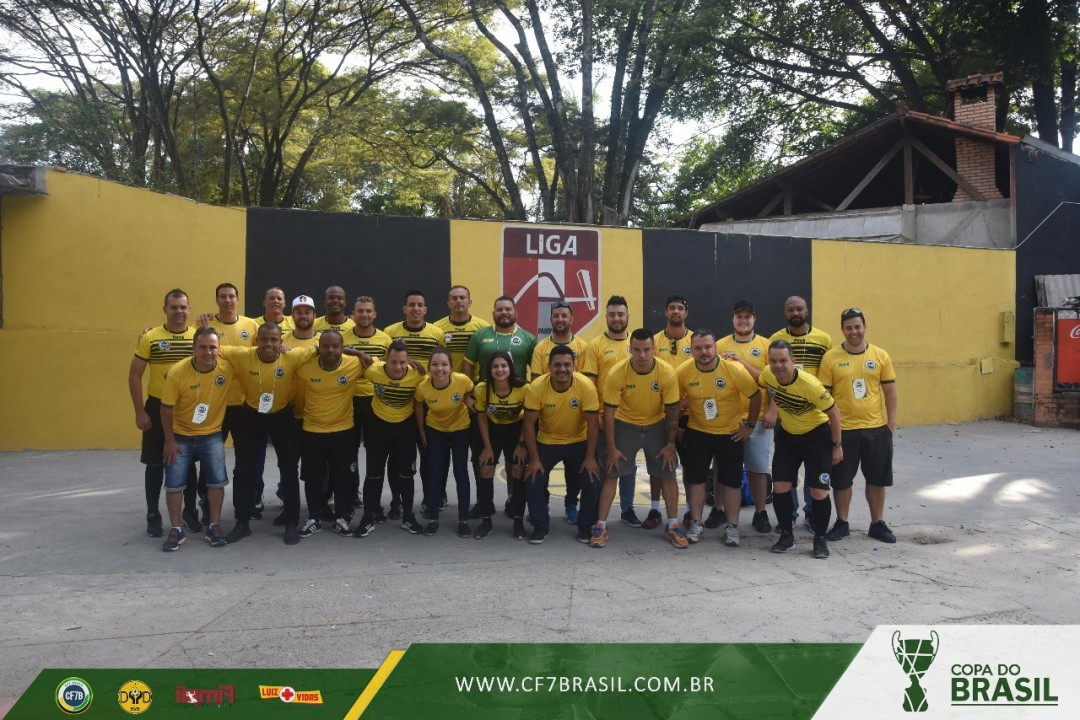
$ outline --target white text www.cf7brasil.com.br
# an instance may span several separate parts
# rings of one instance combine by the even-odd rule
[[[634,678],[617,676],[456,676],[455,680],[458,692],[503,693],[684,693],[697,693],[712,692],[714,688],[713,677],[691,676],[638,676]]]

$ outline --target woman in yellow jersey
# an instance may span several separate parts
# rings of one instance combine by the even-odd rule
[[[452,372],[452,358],[447,348],[439,347],[432,351],[427,376],[416,389],[414,396],[414,408],[422,448],[426,448],[429,466],[426,494],[429,499],[440,497],[448,470],[446,463],[448,452],[451,457],[457,490],[459,523],[458,534],[464,538],[472,537],[472,532],[467,521],[470,498],[469,476],[470,412],[473,403],[471,394],[474,387],[471,379],[465,374]],[[439,502],[428,502],[429,522],[424,531],[424,535],[434,535],[439,527]]]
[[[475,407],[483,449],[478,458],[479,472],[477,480],[477,503],[482,515],[482,522],[475,535],[478,539],[488,536],[492,527],[491,517],[494,513],[494,476],[500,455],[504,458],[510,495],[510,505],[514,523],[514,539],[528,539],[523,522],[526,498],[523,478],[527,455],[521,433],[526,382],[515,371],[511,354],[499,350],[489,357],[482,376],[491,380],[477,384],[474,391]]]

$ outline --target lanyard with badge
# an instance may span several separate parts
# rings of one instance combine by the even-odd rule
[[[196,394],[196,403],[191,421],[193,425],[200,425],[204,423],[208,416],[214,388],[214,383],[210,380],[210,392],[207,398],[206,402],[198,402],[198,394]],[[216,363],[214,370],[210,371],[212,374],[217,368]],[[192,365],[194,368],[194,360],[192,360]]]
[[[699,393],[699,398],[702,402],[702,409],[703,415],[706,421],[710,421],[715,420],[718,416],[718,407],[716,397],[705,398],[701,388],[704,386],[704,374],[698,371],[699,379],[698,391]],[[717,371],[719,368],[719,363],[717,363]]]
[[[261,368],[259,374],[260,393],[258,405],[258,411],[261,415],[270,413],[274,403],[274,388],[279,377],[281,356],[280,355],[275,363],[275,368],[272,374],[273,379],[269,393],[263,384],[263,376]]]

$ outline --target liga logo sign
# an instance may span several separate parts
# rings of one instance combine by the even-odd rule
[[[517,321],[523,327],[537,335],[541,339],[551,334],[550,308],[556,302],[569,302],[574,315],[573,332],[580,333],[603,312],[600,298],[600,232],[594,229],[504,226],[502,244],[502,293],[514,299],[517,306]]]

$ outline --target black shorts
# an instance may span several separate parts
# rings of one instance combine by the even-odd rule
[[[810,488],[827,490],[831,487],[832,449],[832,438],[830,424],[826,422],[803,434],[797,435],[786,432],[781,425],[777,427],[774,434],[775,451],[772,465],[773,483],[790,483],[797,486],[799,466],[805,465],[805,485]]]
[[[704,484],[708,478],[710,468],[715,457],[717,467],[717,480],[726,487],[742,488],[743,444],[734,442],[729,434],[711,434],[688,428],[684,433],[685,450],[683,454],[684,482],[688,485]]]
[[[388,460],[390,477],[411,477],[415,474],[417,433],[416,421],[412,416],[400,422],[390,423],[373,414],[372,418],[365,430],[365,446],[367,450],[367,465],[369,476],[376,472],[380,475]]]
[[[140,460],[143,464],[151,466],[163,466],[164,436],[160,413],[161,405],[161,399],[149,395],[144,404],[144,408],[151,420],[151,429],[142,433],[141,455]]]
[[[513,457],[521,437],[522,421],[506,424],[499,424],[488,421],[488,432],[493,454],[493,460],[491,464],[497,466],[501,455],[508,469],[513,463]],[[480,446],[480,451],[474,454],[478,458],[484,447],[481,439]]]
[[[852,487],[856,475],[860,467],[868,485],[884,487],[893,486],[893,436],[887,425],[876,428],[847,430],[842,431],[843,461],[832,468],[832,485],[835,489],[844,490]]]

